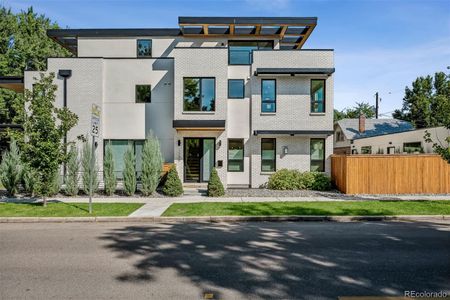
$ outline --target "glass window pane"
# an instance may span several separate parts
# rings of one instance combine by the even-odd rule
[[[261,171],[266,172],[274,172],[275,170],[275,162],[272,160],[262,160]]]
[[[264,171],[268,171],[270,172],[275,171],[276,151],[275,143],[275,139],[269,139],[265,138],[261,140],[261,170]]]
[[[262,100],[275,100],[275,89],[276,87],[275,80],[262,80]]]
[[[408,143],[404,143],[403,146],[403,152],[411,153],[416,152],[421,152],[422,150],[421,142],[410,142]]]
[[[325,80],[311,80],[311,112],[325,112],[324,101],[325,103]]]
[[[310,142],[310,170],[312,171],[316,171],[323,172],[324,170],[325,148],[325,140],[323,139],[311,139]]]
[[[199,111],[200,109],[200,100],[201,102],[200,93],[200,79],[196,78],[184,78],[184,111]]]
[[[112,140],[114,141],[110,141],[112,148],[114,164],[114,170],[117,178],[119,179],[123,179],[124,161],[124,155],[128,147],[128,141],[126,140]]]
[[[136,103],[147,103],[151,102],[151,85],[136,85]]]
[[[243,160],[229,160],[228,163],[228,171],[231,172],[242,172],[244,171],[243,164]]]
[[[209,181],[211,172],[213,167],[214,167],[214,158],[215,140],[213,139],[204,139],[203,142],[203,146],[202,167],[203,165],[202,174],[202,180],[205,181]]]
[[[140,57],[144,57],[151,56],[152,42],[152,40],[138,40],[137,43],[137,56]]]
[[[232,79],[228,80],[228,98],[244,98],[244,80],[238,79]]]
[[[371,146],[362,146],[361,149],[361,154],[371,154],[372,152]]]
[[[136,166],[136,168],[137,178],[140,179],[142,172],[142,150],[144,142],[145,141],[136,141],[134,142],[135,146]]]
[[[201,79],[201,89],[202,111],[214,111],[215,109],[215,79],[211,78],[203,78],[205,79]]]
[[[247,64],[248,65],[252,63],[252,54],[253,50],[260,49],[273,49],[273,41],[229,41],[229,64],[231,65],[235,64],[239,65],[243,65]]]
[[[244,155],[244,144],[243,140],[236,140],[230,139],[228,142],[228,171],[233,172],[240,172],[244,171],[243,165]]]
[[[311,161],[311,165],[310,170],[312,172],[321,172],[325,171],[323,169],[323,162],[321,161]]]

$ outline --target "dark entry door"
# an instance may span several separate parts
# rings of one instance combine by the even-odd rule
[[[215,138],[184,138],[184,182],[205,182],[209,181],[210,174],[212,169],[214,165],[215,157]]]

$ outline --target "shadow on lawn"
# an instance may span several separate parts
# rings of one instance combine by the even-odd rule
[[[117,254],[119,258],[135,261],[133,271],[117,274],[116,279],[121,282],[148,283],[157,280],[158,269],[174,269],[181,276],[187,278],[202,291],[214,287],[215,299],[220,298],[220,289],[228,289],[239,293],[245,297],[305,299],[318,296],[334,299],[339,295],[403,295],[404,290],[422,290],[437,291],[449,288],[450,268],[449,261],[443,261],[427,255],[431,248],[436,256],[449,258],[447,252],[450,247],[449,233],[440,226],[429,223],[418,223],[414,225],[402,223],[284,223],[182,224],[175,223],[146,226],[129,226],[113,229],[102,236],[106,248]],[[414,273],[419,265],[421,272]],[[418,237],[427,237],[420,241]]]

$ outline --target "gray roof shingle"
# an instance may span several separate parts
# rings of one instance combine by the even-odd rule
[[[396,133],[414,130],[413,125],[409,122],[396,119],[366,119],[365,124],[365,132],[360,134],[359,129],[359,119],[358,118],[354,119],[343,119],[338,121],[337,123],[342,130],[346,138],[350,140],[358,139],[376,136]]]

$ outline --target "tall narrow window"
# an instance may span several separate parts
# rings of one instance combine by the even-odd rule
[[[241,99],[245,97],[244,79],[229,79],[228,82],[228,98],[231,99]]]
[[[261,141],[261,171],[266,172],[275,172],[276,168],[276,140],[272,138],[262,138]]]
[[[184,111],[215,111],[215,78],[184,78],[184,102],[183,107]]]
[[[135,102],[138,103],[150,103],[151,101],[151,85],[136,85],[135,92]]]
[[[312,79],[311,82],[311,112],[314,113],[321,113],[325,112],[325,80],[321,79]]]
[[[243,172],[244,170],[244,143],[243,139],[229,139],[228,142],[228,171],[231,172]]]
[[[262,104],[261,111],[264,112],[275,112],[276,110],[276,80],[274,79],[262,79],[261,82],[261,90]]]
[[[138,39],[137,42],[137,57],[151,57],[152,55],[152,40],[142,39]]]
[[[325,168],[325,140],[323,139],[311,139],[310,142],[310,169],[311,171],[320,172],[324,172]]]

